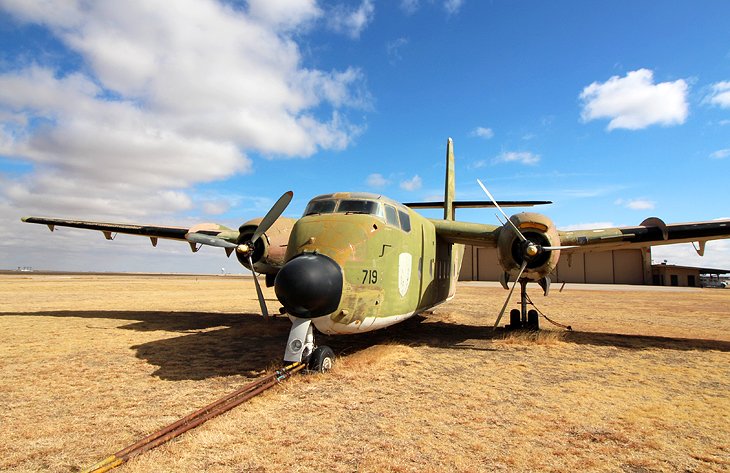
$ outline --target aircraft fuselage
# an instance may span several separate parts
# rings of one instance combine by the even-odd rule
[[[463,245],[453,245],[437,237],[433,223],[412,210],[387,198],[371,194],[340,193],[315,197],[292,229],[287,247],[286,262],[276,280],[277,295],[291,316],[310,318],[319,331],[329,334],[359,333],[386,327],[445,301],[453,296],[463,253]],[[302,284],[310,268],[316,266],[311,287],[303,287],[300,295],[287,298],[289,286]],[[299,265],[292,277],[287,277],[287,266]],[[327,301],[320,304],[313,299]]]

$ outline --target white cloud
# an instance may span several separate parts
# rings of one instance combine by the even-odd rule
[[[395,40],[391,41],[386,44],[386,49],[390,64],[394,64],[402,60],[401,50],[410,42],[407,38],[402,37]]]
[[[462,6],[463,6],[464,0],[445,0],[444,3],[444,7],[449,14],[454,14],[458,13]]]
[[[643,200],[638,199],[636,200],[632,200],[626,203],[627,207],[633,210],[651,210],[655,208],[655,201]]]
[[[471,132],[471,136],[479,137],[482,138],[486,139],[490,139],[494,136],[494,132],[491,128],[481,127],[481,126],[476,128]]]
[[[251,162],[245,152],[252,149],[269,156],[308,156],[320,149],[343,149],[362,129],[349,123],[342,110],[347,107],[368,108],[369,99],[361,71],[352,67],[339,72],[303,68],[299,49],[289,32],[308,27],[322,14],[314,0],[254,0],[245,11],[213,0],[180,0],[173,9],[164,1],[128,1],[122,6],[113,0],[79,3],[56,0],[41,3],[0,0],[0,7],[22,21],[44,26],[85,63],[77,72],[62,71],[38,63],[0,72],[0,153],[34,164],[31,173],[0,187],[0,197],[26,212],[51,212],[140,216],[190,209],[191,201],[185,190],[195,185],[251,171]]]
[[[724,159],[730,157],[730,148],[726,148],[728,149],[724,149],[718,150],[710,154],[710,157],[714,159]]]
[[[287,29],[291,29],[309,26],[311,22],[321,17],[323,13],[317,5],[317,0],[248,0],[248,10],[252,17],[278,28]]]
[[[624,77],[614,76],[604,83],[595,82],[584,88],[580,96],[583,102],[582,119],[588,121],[604,118],[610,119],[608,130],[620,128],[635,130],[658,124],[666,126],[684,123],[688,114],[687,92],[689,87],[684,80],[654,84],[652,70],[640,69],[629,73]]]
[[[419,0],[400,0],[400,7],[405,13],[409,15],[415,13],[419,9],[420,5]]]
[[[469,163],[467,167],[471,170],[478,169],[485,167],[489,164],[487,160],[478,160],[473,162]]]
[[[408,15],[411,15],[418,11],[421,6],[420,0],[400,0],[400,7],[402,11]],[[447,13],[451,15],[456,14],[459,12],[464,3],[464,0],[443,0],[442,4]],[[435,0],[428,0],[426,3],[433,4]]]
[[[390,180],[386,179],[382,174],[375,173],[369,175],[365,181],[369,187],[377,187],[379,188],[384,187],[390,184]]]
[[[645,199],[617,199],[614,203],[632,210],[654,210],[656,202]]]
[[[400,188],[409,191],[414,191],[422,187],[422,179],[418,174],[409,179],[400,182]]]
[[[372,0],[363,0],[359,7],[353,10],[348,9],[342,5],[338,5],[327,14],[329,27],[336,32],[347,35],[354,39],[359,38],[362,32],[374,18],[375,8]]]
[[[504,152],[494,158],[493,162],[498,163],[502,163],[517,162],[526,165],[534,165],[538,163],[541,159],[540,155],[537,155],[530,152]]]
[[[720,106],[724,108],[730,108],[730,81],[722,81],[716,83],[712,85],[712,92],[708,99],[710,103]]]
[[[208,201],[202,203],[202,209],[205,214],[210,215],[219,215],[223,214],[228,211],[230,207],[229,203],[221,200],[216,201]]]

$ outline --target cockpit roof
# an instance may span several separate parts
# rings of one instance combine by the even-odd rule
[[[352,214],[366,214],[374,216],[384,221],[387,225],[399,228],[405,232],[411,232],[410,209],[402,204],[381,195],[369,193],[342,192],[316,196],[309,202],[304,212],[304,217],[312,215],[331,214],[335,213],[347,215]]]
[[[344,199],[365,200],[371,200],[384,202],[399,208],[407,208],[402,204],[381,194],[362,192],[336,192],[338,193],[324,194],[313,197],[310,201],[335,199],[340,200]]]

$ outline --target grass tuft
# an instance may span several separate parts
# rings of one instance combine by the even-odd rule
[[[500,339],[497,339],[498,342],[509,345],[556,345],[565,341],[568,332],[564,331],[543,330],[537,331],[519,330],[506,332],[504,336]]]

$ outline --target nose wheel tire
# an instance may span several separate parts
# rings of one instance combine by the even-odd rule
[[[312,353],[308,361],[308,371],[313,372],[324,373],[332,368],[334,364],[335,356],[333,350],[327,346],[318,346]]]

